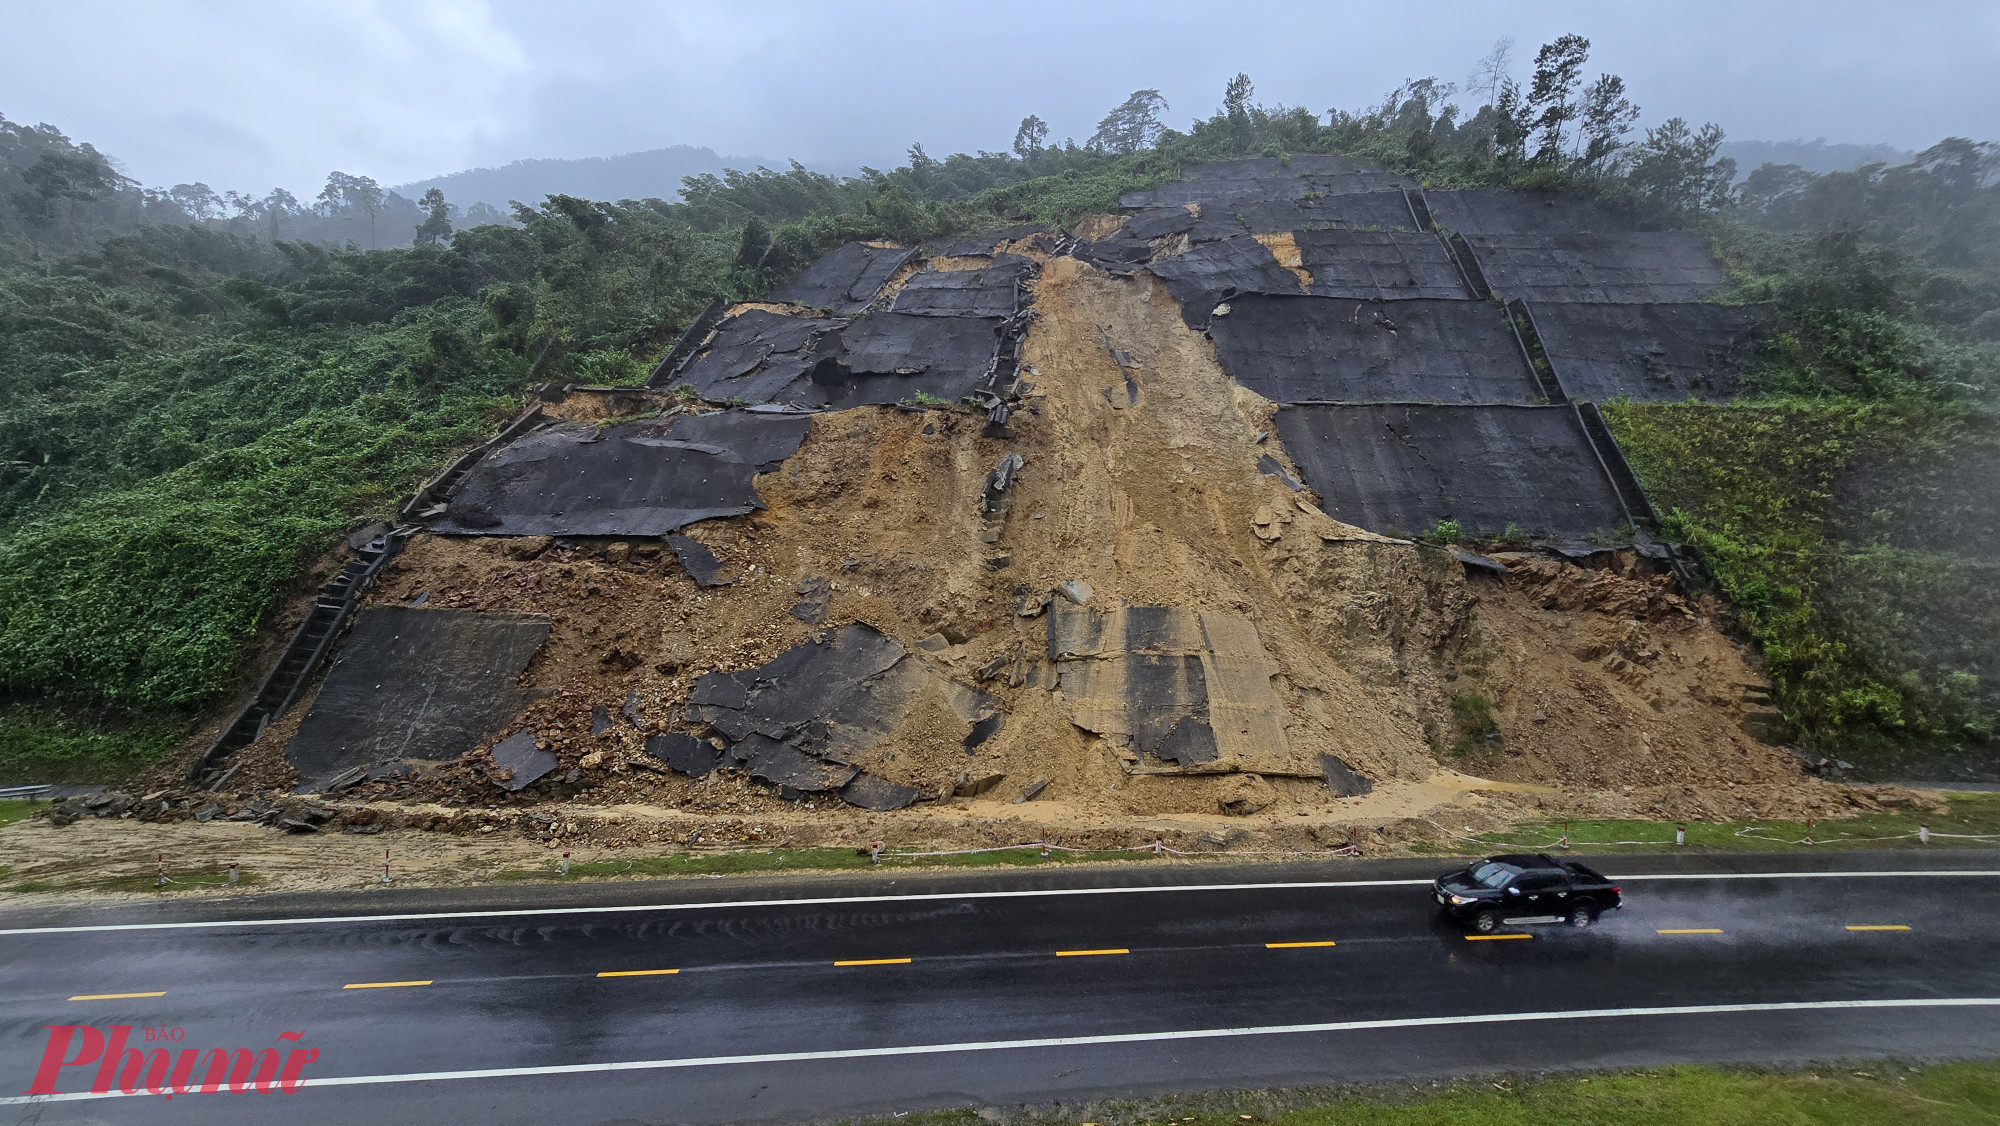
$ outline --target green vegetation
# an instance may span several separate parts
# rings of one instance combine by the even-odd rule
[[[1745,180],[1730,210],[1710,224],[1719,251],[1735,272],[1737,298],[1774,302],[1781,329],[1744,385],[1750,397],[1736,404],[1607,405],[1606,416],[1667,521],[1669,535],[1699,548],[1744,630],[1762,645],[1779,704],[1805,743],[1884,768],[1921,768],[1925,756],[1985,768],[2000,720],[2000,599],[1987,571],[2000,527],[1987,500],[2000,475],[1992,406],[2000,341],[2000,148],[1951,139],[1925,152],[1910,166],[1819,176],[1765,165]]]
[[[1475,1078],[1425,1090],[1401,1084],[1382,1088],[1301,1088],[1184,1094],[1021,1109],[998,1116],[971,1109],[912,1113],[892,1120],[898,1126],[1066,1126],[1085,1121],[1111,1126],[1398,1126],[1680,1126],[1697,1122],[1712,1126],[1970,1126],[2000,1117],[2000,1064],[1976,1062],[1914,1067],[1883,1060],[1789,1072],[1686,1066],[1641,1071],[1541,1079]],[[890,1119],[856,1121],[849,1126],[886,1126]]]
[[[1495,852],[1517,847],[1538,851],[1554,848],[1567,830],[1571,849],[1594,853],[1657,853],[1686,850],[1699,852],[1796,851],[1830,847],[1841,849],[1908,848],[1992,848],[2000,843],[2000,794],[1952,794],[1947,814],[1887,811],[1810,825],[1785,821],[1727,822],[1685,822],[1687,844],[1674,846],[1675,822],[1635,820],[1585,820],[1523,824],[1498,833],[1478,835],[1471,840],[1424,847],[1418,851],[1446,855]],[[1918,839],[1920,827],[1928,825],[1933,835],[1927,845]]]
[[[1450,748],[1452,754],[1459,757],[1467,756],[1477,750],[1480,744],[1499,733],[1499,728],[1491,713],[1492,701],[1481,695],[1469,693],[1450,697],[1449,701],[1456,737]]]
[[[24,820],[49,803],[29,800],[0,800],[0,826]]]

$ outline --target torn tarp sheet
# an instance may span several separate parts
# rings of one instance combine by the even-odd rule
[[[723,564],[706,545],[684,535],[666,535],[665,540],[682,567],[699,588],[708,588],[732,585],[732,568]]]
[[[893,312],[931,316],[969,316],[1012,317],[1018,310],[1017,283],[1028,275],[1033,266],[1028,259],[1013,255],[1000,255],[992,266],[975,270],[922,270],[910,276],[899,291],[891,306]]]
[[[921,393],[956,402],[983,384],[992,369],[999,347],[1004,320],[998,317],[922,315],[888,312],[871,314],[851,324],[842,335],[838,369],[821,369],[812,388],[800,400],[835,408],[894,403]]]
[[[1567,194],[1487,188],[1427,192],[1425,198],[1434,221],[1443,228],[1469,237],[1475,235],[1531,235],[1544,238],[1565,235],[1627,231],[1633,226],[1628,219],[1596,203]]]
[[[1431,233],[1353,230],[1315,230],[1298,232],[1293,236],[1300,255],[1300,265],[1311,277],[1306,290],[1320,296],[1396,300],[1415,298],[1468,299],[1472,296],[1441,241]]]
[[[621,423],[601,429],[591,423],[566,423],[532,431],[478,462],[431,530],[444,534],[662,536],[701,519],[742,514],[763,507],[751,480],[794,454],[810,428],[810,417],[732,410]]]
[[[1640,401],[1679,401],[1693,396],[1712,401],[1735,397],[1739,374],[1750,367],[1771,330],[1774,314],[1770,305],[1730,305],[1690,302],[1659,304],[1535,303],[1529,308],[1546,354],[1569,398],[1604,402],[1621,395]]]
[[[771,294],[767,300],[825,309],[842,313],[858,313],[869,305],[889,280],[916,252],[915,248],[877,247],[862,243],[849,243],[819,258],[794,279]]]
[[[1156,260],[1144,268],[1162,278],[1182,307],[1184,321],[1192,327],[1203,327],[1213,306],[1238,294],[1313,295],[1386,301],[1427,298],[1468,300],[1472,297],[1441,241],[1429,233],[1358,230],[1318,230],[1295,232],[1267,240],[1244,236],[1195,246],[1184,253]],[[1282,262],[1274,250],[1285,252],[1292,268]]]
[[[939,691],[970,727],[990,701],[935,674],[894,639],[863,623],[854,623],[817,635],[760,666],[731,673],[711,672],[698,677],[689,697],[689,718],[706,725],[729,745],[721,765],[733,766],[774,785],[808,793],[841,787],[853,778],[852,760],[895,734],[922,693]]]
[[[1285,158],[1253,158],[1186,167],[1183,179],[1147,191],[1128,193],[1119,199],[1120,208],[1136,209],[1197,203],[1210,204],[1268,200],[1300,199],[1310,195],[1329,195],[1377,191],[1415,185],[1408,177],[1372,169],[1344,157],[1304,154]]]
[[[840,797],[850,804],[876,812],[887,812],[904,808],[914,803],[922,793],[917,787],[899,784],[868,773],[859,773],[840,790]]]
[[[1367,302],[1332,298],[1247,295],[1235,298],[1207,326],[1224,372],[1253,391],[1273,401],[1530,403],[1542,395],[1503,311],[1488,302],[1453,300]]]
[[[1191,768],[1225,760],[1241,769],[1281,769],[1289,758],[1284,725],[1285,705],[1270,682],[1278,671],[1248,618],[1227,613],[1158,606],[1128,606],[1106,611],[1055,604],[1049,610],[1049,655],[1058,665],[1062,706],[1076,725],[1155,758]]]
[[[998,230],[960,236],[934,253],[944,257],[993,257],[1002,243],[1009,243],[1039,235],[1050,235],[1049,228],[1036,224],[1026,224]]]
[[[1727,279],[1702,238],[1690,232],[1654,231],[1553,236],[1521,235],[1466,235],[1481,269],[1494,293],[1508,300],[1520,298],[1535,304],[1559,302],[1653,303],[1698,301],[1718,290]]]
[[[1360,192],[1299,199],[1257,200],[1155,208],[1135,213],[1109,237],[1079,248],[1078,255],[1108,269],[1119,270],[1143,263],[1157,250],[1171,249],[1171,244],[1158,241],[1184,235],[1189,245],[1216,242],[1248,235],[1335,229],[1368,230],[1386,232],[1418,232],[1418,224],[1403,191]]]
[[[1202,328],[1216,305],[1241,293],[1289,294],[1300,295],[1306,291],[1301,277],[1280,265],[1273,253],[1254,238],[1242,237],[1199,246],[1183,254],[1159,260],[1145,267],[1165,282],[1170,293],[1181,304],[1183,319],[1190,327]]]
[[[362,610],[286,751],[287,760],[300,772],[300,791],[310,792],[328,779],[357,766],[409,759],[435,761],[455,758],[495,736],[528,705],[530,697],[519,685],[520,675],[547,637],[551,626],[546,615],[400,607],[373,607]]]
[[[1609,533],[1628,523],[1621,501],[1572,406],[1539,406],[1392,404],[1301,404],[1281,407],[1273,418],[1277,433],[1308,484],[1324,498],[1322,509],[1338,520],[1387,535],[1402,536],[1426,532],[1452,519],[1466,536],[1499,536],[1511,527],[1525,533],[1583,539],[1597,533]]]
[[[845,322],[837,319],[797,317],[753,308],[726,319],[681,370],[674,383],[692,387],[709,401],[769,402],[800,389],[815,364],[837,352],[839,333]]]
[[[555,770],[559,764],[555,755],[540,748],[535,733],[524,731],[498,743],[491,750],[498,783],[509,792],[518,792]]]
[[[722,763],[724,752],[707,741],[689,734],[678,732],[646,737],[642,746],[645,753],[664,762],[675,771],[694,777],[702,777],[712,772]]]

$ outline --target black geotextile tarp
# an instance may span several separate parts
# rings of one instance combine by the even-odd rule
[[[1347,229],[1414,232],[1419,228],[1403,191],[1360,192],[1299,199],[1266,200],[1258,199],[1206,204],[1193,208],[1174,206],[1150,209],[1133,214],[1114,234],[1085,248],[1086,256],[1108,262],[1134,262],[1144,260],[1153,240],[1182,234],[1197,245],[1250,234],[1330,229]]]
[[[1590,302],[1647,303],[1697,301],[1719,289],[1727,278],[1702,238],[1690,232],[1658,231],[1540,236],[1529,234],[1466,235],[1491,290],[1505,299],[1521,298],[1531,302]]]
[[[931,316],[983,316],[1010,317],[1017,311],[1017,283],[1030,273],[1032,266],[1028,259],[1015,255],[998,255],[992,266],[974,270],[949,270],[925,269],[909,276],[890,307],[893,312]]]
[[[676,375],[674,384],[691,386],[710,401],[768,402],[798,388],[815,364],[838,350],[838,334],[846,322],[838,319],[796,317],[752,308],[723,321],[711,338]]]
[[[1239,294],[1297,295],[1307,293],[1323,296],[1388,301],[1429,298],[1470,300],[1471,295],[1440,240],[1428,233],[1355,230],[1317,230],[1292,233],[1307,281],[1281,264],[1271,249],[1254,237],[1244,236],[1198,245],[1183,253],[1152,262],[1143,268],[1162,278],[1182,308],[1183,318],[1191,327],[1204,327],[1214,306]]]
[[[444,534],[662,536],[701,519],[742,514],[763,507],[751,480],[794,454],[810,428],[810,417],[729,410],[697,415],[680,415],[622,423],[600,429],[594,423],[564,423],[532,431],[477,463],[431,530]]]
[[[1417,298],[1468,299],[1472,296],[1440,240],[1431,233],[1352,230],[1314,230],[1297,232],[1293,237],[1301,256],[1301,265],[1312,278],[1307,291],[1321,296],[1371,298],[1394,300]]]
[[[1004,242],[1011,242],[1037,235],[1049,235],[1053,233],[1048,228],[1038,224],[1025,224],[993,231],[982,232],[960,236],[932,252],[947,257],[977,257],[992,256],[999,245]]]
[[[1290,200],[1262,200],[1202,205],[1190,237],[1197,242],[1229,237],[1239,234],[1327,229],[1418,230],[1417,223],[1402,190],[1341,193]]]
[[[798,401],[838,407],[893,403],[921,392],[955,402],[980,385],[991,368],[1000,343],[1003,317],[936,316],[889,312],[872,314],[850,324],[842,334],[837,371],[822,368],[813,378],[830,380],[799,396]]]
[[[1244,386],[1273,401],[1529,403],[1543,396],[1502,310],[1489,302],[1454,300],[1367,302],[1338,298],[1244,295],[1230,301],[1227,313],[1214,316],[1207,325],[1223,370]]]
[[[1736,392],[1739,375],[1751,365],[1771,329],[1774,313],[1769,305],[1726,305],[1707,303],[1620,304],[1534,303],[1528,307],[1547,355],[1569,398],[1602,402],[1623,395],[1636,400],[1677,401],[1693,396],[1709,400],[1732,398]]]
[[[353,767],[390,761],[453,759],[491,738],[528,705],[531,696],[518,685],[521,673],[548,636],[550,625],[546,615],[401,607],[371,607],[361,611],[285,753],[300,775],[300,792],[308,792]]]
[[[1594,202],[1559,193],[1480,188],[1474,189],[1426,192],[1425,199],[1434,221],[1444,228],[1465,235],[1531,235],[1550,237],[1559,235],[1630,230],[1632,225],[1628,219]]]
[[[791,281],[773,292],[767,299],[846,313],[857,313],[866,308],[896,271],[916,253],[915,248],[883,248],[860,243],[849,243],[821,257]]]
[[[1371,169],[1342,156],[1298,155],[1288,159],[1256,158],[1187,167],[1182,179],[1149,191],[1128,193],[1119,199],[1120,208],[1134,209],[1196,203],[1223,203],[1265,200],[1299,199],[1311,195],[1346,194],[1414,186],[1407,177]]]
[[[726,744],[711,756],[709,743],[681,735],[649,740],[646,749],[685,773],[702,774],[718,767],[737,769],[771,785],[800,794],[842,790],[844,799],[871,809],[896,809],[915,800],[918,791],[861,773],[851,760],[892,735],[908,715],[915,698],[935,677],[897,641],[860,622],[818,634],[760,666],[731,673],[710,672],[698,677],[690,694],[688,716]]]
[[[1336,519],[1381,533],[1410,535],[1429,531],[1445,520],[1455,520],[1466,535],[1499,535],[1513,527],[1527,534],[1579,539],[1618,528],[1627,522],[1616,492],[1571,406],[1474,406],[1411,404],[1301,404],[1281,407],[1273,420],[1278,435],[1308,484],[1323,496],[1323,509]]]
[[[1300,295],[1306,291],[1302,279],[1281,265],[1271,251],[1252,237],[1241,237],[1195,247],[1186,253],[1159,260],[1145,267],[1165,282],[1169,291],[1180,304],[1185,323],[1197,329],[1205,325],[1214,306],[1241,293],[1287,294]]]

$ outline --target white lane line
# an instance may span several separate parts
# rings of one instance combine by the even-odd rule
[[[1594,1019],[1843,1010],[1974,1008],[2000,1008],[2000,997],[1974,997],[1751,1003],[1461,1015],[1046,1038],[777,1053],[377,1075],[305,1078],[304,1088],[380,1085],[455,1080],[508,1078],[878,1058],[1281,1035]],[[0,1106],[124,1097],[123,1091],[0,1097]]]
[[[0,929],[0,937],[30,935],[192,929],[213,929],[358,923],[419,922],[758,908],[851,905],[1099,895],[1359,888],[1432,885],[1432,878],[1177,885],[788,898],[737,901],[417,913],[62,926]],[[1741,880],[1950,877],[2000,877],[2000,870],[1786,872],[1630,875],[1609,877],[1616,883],[1650,880]]]

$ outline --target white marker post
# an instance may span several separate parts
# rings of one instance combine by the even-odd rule
[[[1675,844],[1683,847],[1686,843],[1686,833],[1685,826],[1677,823],[1675,833]]]
[[[390,850],[385,848],[382,874],[379,881],[384,885],[388,885],[392,883],[392,878],[390,872]]]

